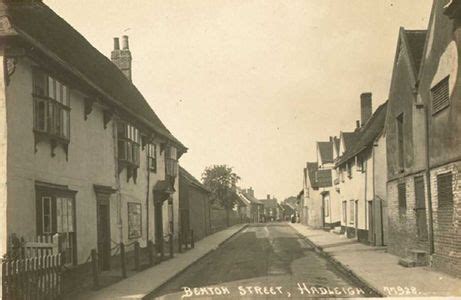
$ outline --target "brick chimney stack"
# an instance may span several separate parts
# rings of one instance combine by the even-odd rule
[[[366,92],[368,93],[363,93],[360,95],[361,101],[361,126],[364,126],[365,124],[370,118],[372,114],[372,93]]]
[[[124,74],[131,82],[132,78],[132,58],[131,53],[129,49],[129,43],[128,36],[124,35],[122,38],[122,49],[120,49],[120,43],[119,38],[114,38],[114,49],[111,54],[111,60]]]
[[[251,186],[247,191],[249,195],[252,195],[250,196],[254,197],[254,191]]]

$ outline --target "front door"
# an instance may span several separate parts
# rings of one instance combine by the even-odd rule
[[[154,211],[155,215],[155,242],[157,246],[157,250],[160,251],[161,248],[162,250],[163,244],[163,216],[162,212],[163,206],[163,202],[155,201]]]
[[[415,207],[417,231],[419,240],[426,241],[428,237],[427,221],[426,214],[425,195],[425,191],[424,178],[421,176],[415,178],[415,193],[416,203]]]
[[[368,201],[368,241],[371,243],[369,244],[373,244],[374,240],[374,236],[375,230],[373,221],[374,217],[373,210],[373,203],[372,201]]]
[[[111,247],[110,226],[110,207],[108,201],[98,201],[97,208],[97,240],[98,246],[99,266],[101,270],[109,270],[110,268]]]

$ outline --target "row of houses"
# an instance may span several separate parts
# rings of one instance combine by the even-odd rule
[[[316,143],[317,159],[304,167],[304,177],[303,190],[299,193],[301,222],[313,227],[326,229],[374,246],[387,246],[389,252],[401,257],[400,263],[406,266],[427,265],[457,276],[461,276],[461,185],[458,181],[461,164],[461,112],[461,76],[458,72],[461,40],[461,1],[434,0],[428,30],[408,30],[402,27],[399,32],[388,99],[372,112],[372,93],[363,93],[360,97],[360,120],[356,122],[356,129],[352,131],[340,131],[338,135]]]
[[[254,191],[251,187],[247,189],[237,188],[237,202],[236,209],[241,217],[242,222],[256,223],[269,222],[281,221],[286,219],[285,215],[292,215],[291,208],[279,203],[277,199],[268,194],[265,199],[256,199],[254,193]]]
[[[136,241],[143,249],[151,242],[159,249],[172,237],[175,243],[192,232],[197,241],[219,228],[212,223],[218,219],[210,202],[210,191],[179,164],[179,160],[188,150],[165,126],[132,81],[132,57],[127,36],[114,39],[110,60],[99,52],[76,30],[40,0],[25,1],[0,1],[0,57],[2,61],[0,79],[0,255],[6,255],[11,248],[11,237],[20,237],[27,241],[34,241],[43,236],[59,236],[59,250],[62,254],[66,270],[77,270],[88,262],[92,250],[96,250],[101,271],[110,269],[121,243],[132,246]]]

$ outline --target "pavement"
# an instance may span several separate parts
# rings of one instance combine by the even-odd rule
[[[398,264],[399,257],[387,253],[385,247],[375,247],[366,245],[340,235],[321,230],[312,229],[302,224],[296,223],[290,223],[290,225],[315,246],[316,251],[329,258],[330,260],[348,270],[352,275],[357,277],[371,288],[377,291],[383,296],[400,297],[440,297],[444,296],[451,297],[461,297],[461,279],[455,278],[443,273],[436,272],[428,267],[421,267],[407,268]]]
[[[143,271],[117,283],[97,291],[90,291],[79,294],[77,299],[87,300],[94,299],[142,299],[154,290],[158,288],[174,277],[182,272],[191,265],[218,247],[227,240],[243,229],[247,225],[239,224],[210,235],[195,243],[195,248],[179,254],[175,254],[175,257]]]

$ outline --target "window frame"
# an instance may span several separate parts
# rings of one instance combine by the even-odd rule
[[[118,141],[117,145],[118,147],[118,159],[125,162],[130,164],[136,167],[136,168],[140,166],[140,158],[141,148],[140,133],[138,128],[131,123],[127,121],[119,121],[117,125]],[[125,149],[123,150],[124,155],[125,156],[121,157],[121,149]]]
[[[408,204],[407,201],[407,194],[406,196],[407,190],[406,183],[404,182],[397,184],[397,192],[398,206],[399,214],[402,215],[406,213]]]
[[[436,178],[437,188],[437,206],[438,210],[443,210],[448,208],[449,209],[454,210],[454,201],[453,180],[453,176],[454,176],[453,172],[449,171],[450,172],[446,172],[438,174],[437,174]],[[450,186],[448,195],[450,196],[448,200],[443,202],[439,200],[443,198],[441,194],[441,190],[440,188],[442,181],[445,177],[449,177],[451,179],[447,182],[449,182]],[[445,196],[447,195],[442,195]]]
[[[148,162],[149,170],[154,173],[157,173],[157,144],[153,143],[149,143],[147,148],[148,150]]]
[[[47,135],[65,142],[70,142],[70,118],[70,113],[71,109],[70,102],[71,101],[70,88],[66,84],[59,80],[48,72],[39,68],[33,68],[33,85],[32,89],[33,107],[33,126],[34,132]],[[43,117],[38,111],[38,103],[43,103]],[[50,94],[50,87],[54,88],[52,94]],[[43,127],[38,125],[43,122]]]
[[[78,249],[77,240],[76,201],[75,197],[76,191],[70,190],[65,186],[43,183],[36,183],[35,189],[36,205],[35,209],[36,221],[36,235],[39,236],[43,235],[52,236],[59,233],[59,244],[60,250],[64,250],[72,249],[66,253],[71,253],[67,259],[64,255],[64,264],[68,266],[77,265],[77,253]],[[72,208],[71,217],[72,227],[70,232],[68,225],[65,232],[58,226],[58,201],[64,199],[72,203]],[[45,219],[44,208],[45,206],[44,199],[48,199],[50,206],[49,220],[50,224],[50,231],[45,230]],[[62,243],[66,241],[68,246],[63,249],[65,245]],[[67,239],[61,238],[65,235]],[[62,212],[61,214],[61,224],[62,222]],[[69,216],[68,212],[65,214]],[[69,222],[69,217],[67,219]]]
[[[451,105],[449,88],[450,76],[446,76],[442,79],[430,89],[432,114],[433,116],[446,109]],[[447,97],[446,101],[441,101],[437,103],[441,106],[437,107],[434,107],[436,98],[434,95],[435,93],[439,88],[443,88],[445,93],[445,87],[446,89]]]

